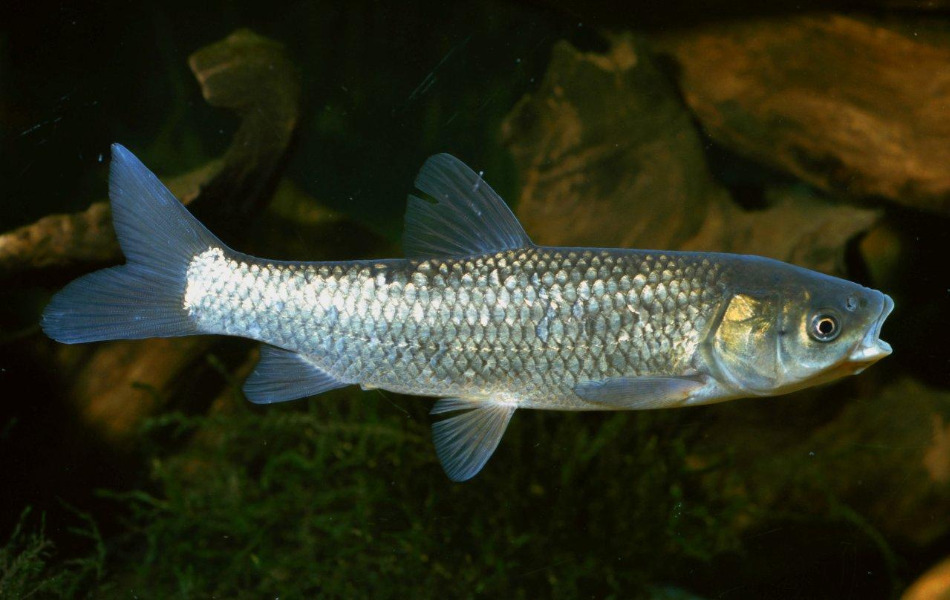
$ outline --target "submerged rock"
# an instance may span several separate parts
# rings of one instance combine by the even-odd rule
[[[923,575],[908,588],[902,596],[902,600],[950,600],[950,558],[944,560]]]
[[[871,374],[806,395],[755,401],[740,401],[720,407],[701,447],[694,448],[697,463],[710,464],[729,456],[730,468],[711,472],[706,481],[708,494],[722,494],[722,481],[742,480],[741,491],[759,509],[814,515],[831,514],[845,506],[886,538],[923,548],[950,533],[950,522],[944,516],[950,503],[950,394],[903,377],[888,384]],[[857,402],[842,402],[842,396],[860,398]],[[754,526],[757,519],[751,518],[743,526]]]

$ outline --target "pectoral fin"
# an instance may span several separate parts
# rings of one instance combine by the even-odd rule
[[[497,447],[515,410],[515,406],[489,403],[491,401],[471,401],[459,398],[446,398],[438,401],[429,413],[433,415],[462,410],[466,412],[433,423],[433,439],[436,451],[444,470],[450,479],[457,482],[465,481],[473,477],[482,469]]]
[[[683,377],[624,377],[585,381],[575,386],[574,391],[579,397],[592,403],[603,404],[605,409],[622,410],[643,410],[683,406],[693,393],[705,384],[697,378]]]

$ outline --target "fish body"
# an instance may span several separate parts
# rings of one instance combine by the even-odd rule
[[[448,475],[457,481],[474,477],[494,451],[515,409],[594,410],[648,409],[702,404],[742,397],[778,395],[858,371],[892,351],[879,337],[880,327],[894,305],[888,296],[860,285],[762,257],[710,253],[535,246],[503,202],[481,178],[448,154],[435,156],[422,168],[407,210],[405,259],[296,263],[264,260],[230,250],[198,223],[143,165],[121,146],[114,146],[111,184],[115,225],[129,264],[94,273],[72,283],[52,301],[42,324],[51,337],[66,342],[197,334],[235,335],[264,342],[261,362],[244,387],[251,401],[267,403],[303,397],[351,384],[403,393],[441,397],[432,414],[456,413],[433,424],[437,452]]]

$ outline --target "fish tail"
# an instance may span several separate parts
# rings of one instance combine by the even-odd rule
[[[188,267],[194,256],[211,248],[225,248],[133,154],[119,144],[113,144],[110,174],[110,196],[115,231],[127,261],[124,265],[101,270],[77,279],[55,295],[43,313],[41,325],[48,336],[62,343],[77,343],[107,340],[186,336],[202,333],[185,308],[184,297]]]

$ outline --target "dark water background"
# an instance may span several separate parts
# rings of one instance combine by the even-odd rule
[[[667,413],[591,415],[519,414],[484,474],[464,485],[449,483],[436,462],[428,436],[427,400],[349,390],[284,406],[250,407],[239,398],[240,372],[251,346],[225,341],[197,359],[155,411],[113,440],[69,396],[87,356],[61,353],[35,325],[49,295],[89,265],[7,277],[0,292],[0,529],[0,598],[38,590],[37,597],[289,597],[340,596],[661,597],[892,598],[950,552],[949,483],[938,479],[918,486],[921,450],[934,445],[938,463],[950,449],[939,444],[949,413],[947,217],[871,199],[884,213],[900,266],[879,282],[853,242],[846,251],[848,276],[892,293],[899,306],[883,333],[896,354],[860,377],[806,395]],[[316,231],[289,219],[262,218],[223,238],[238,248],[282,259],[344,259],[396,254],[407,190],[419,166],[433,153],[449,151],[475,167],[514,205],[524,178],[501,137],[502,123],[519,99],[538,90],[559,39],[586,53],[609,49],[608,32],[666,33],[691,25],[756,15],[749,4],[648,3],[631,9],[625,3],[387,2],[87,4],[43,3],[0,9],[0,231],[26,225],[48,214],[80,211],[106,196],[110,143],[121,142],[159,175],[184,173],[226,152],[239,121],[233,113],[207,105],[186,61],[192,53],[244,27],[285,45],[301,76],[301,115],[296,135],[278,173],[311,205],[327,207],[342,215]],[[902,423],[901,400],[919,397],[928,402],[906,431],[928,434],[918,439],[861,437],[829,446],[839,454],[809,458],[807,444],[791,452],[803,432],[835,431],[843,415],[875,410],[880,395],[896,398],[879,420]],[[769,186],[804,185],[792,176],[702,138],[711,174],[745,207],[757,208]],[[950,31],[945,12],[927,13],[937,31]],[[902,15],[869,2],[862,15]],[[881,392],[892,381],[908,381],[907,386]]]

